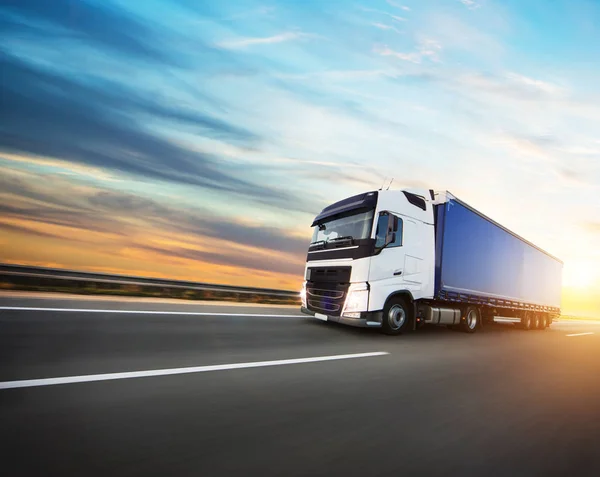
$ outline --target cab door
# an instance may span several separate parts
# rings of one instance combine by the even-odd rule
[[[419,239],[419,222],[409,217],[389,212],[383,212],[377,217],[375,254],[371,259],[369,274],[369,283],[371,288],[369,310],[373,311],[382,309],[387,297],[395,291],[406,290],[413,292],[420,291],[423,278],[423,258],[424,248]]]

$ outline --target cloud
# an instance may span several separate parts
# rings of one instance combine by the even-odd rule
[[[304,263],[297,261],[290,261],[289,259],[273,260],[275,253],[270,256],[269,255],[230,253],[229,254],[215,251],[206,251],[185,247],[163,247],[148,245],[134,245],[127,250],[138,250],[149,252],[155,256],[160,254],[171,261],[173,258],[196,262],[200,261],[221,267],[226,266],[245,269],[248,271],[254,271],[258,270],[282,274],[301,276],[304,268]]]
[[[396,51],[386,46],[382,47],[375,47],[374,52],[382,56],[393,57],[405,61],[411,62],[419,65],[424,59],[428,59],[432,61],[439,61],[439,57],[438,55],[442,48],[441,44],[435,40],[427,38],[424,38],[419,40],[416,47],[416,51],[410,52],[409,53]]]
[[[35,228],[9,223],[4,223],[2,218],[0,218],[0,230],[2,230],[19,234],[33,236],[42,239],[64,239],[65,236],[58,234],[37,230]],[[70,239],[74,239],[71,235]]]
[[[198,151],[193,151],[177,145],[166,137],[145,129],[140,121],[146,116],[182,125],[190,130],[215,139],[223,139],[253,146],[259,139],[255,134],[225,121],[166,101],[156,97],[147,97],[136,91],[111,82],[84,83],[52,71],[31,65],[11,55],[0,52],[0,67],[3,73],[0,79],[3,95],[3,107],[0,113],[0,118],[5,126],[0,133],[0,150],[13,153],[57,158],[75,163],[107,169],[135,176],[203,187],[261,200],[267,200],[276,205],[293,207],[297,200],[285,192],[256,185],[244,178],[235,177],[234,172],[225,172],[217,157]]]
[[[421,63],[421,58],[419,54],[415,52],[407,53],[399,52],[395,51],[388,47],[384,47],[382,48],[376,48],[375,51],[378,54],[382,56],[388,56],[396,58],[401,60],[416,63]]]
[[[170,207],[164,206],[153,200],[108,190],[99,192],[95,195],[89,198],[89,202],[104,216],[109,216],[122,214],[127,217],[143,217],[148,220],[150,226],[168,230],[175,233],[208,237],[233,242],[253,247],[299,255],[306,251],[307,243],[305,239],[295,237],[276,227],[247,225],[234,220],[221,218],[205,210],[198,210]]]
[[[520,100],[531,101],[542,99],[556,98],[565,94],[564,90],[555,84],[511,72],[506,72],[503,74],[472,74],[462,75],[458,80],[462,86],[488,93],[499,94],[505,96],[509,96]]]
[[[11,217],[43,223],[125,235],[131,234],[133,219],[144,221],[147,230],[165,230],[171,233],[203,237],[210,237],[255,247],[293,254],[302,254],[306,248],[306,240],[287,233],[283,230],[272,226],[250,225],[231,219],[220,217],[207,210],[166,205],[156,200],[110,189],[100,189],[90,188],[79,190],[67,179],[55,179],[49,184],[35,184],[40,176],[34,175],[28,180],[23,180],[10,191],[14,198],[11,204],[3,204],[1,211]],[[7,180],[0,182],[3,192],[6,184],[14,183],[14,176],[7,176]],[[27,203],[32,199],[36,201],[35,206]],[[59,195],[56,190],[63,191]]]
[[[518,85],[529,91],[538,91],[538,92],[550,95],[558,95],[562,93],[563,89],[554,84],[511,72],[506,73],[506,78],[514,85]]]
[[[593,156],[575,154],[580,148],[572,148],[562,139],[553,134],[502,133],[489,143],[495,148],[502,147],[509,151],[511,157],[520,161],[532,163],[538,173],[549,173],[559,180],[562,186],[569,187],[576,187],[582,190],[594,184],[592,169],[595,162]]]
[[[596,234],[600,234],[600,222],[586,222],[582,224],[584,229],[585,230],[592,233]]]
[[[309,239],[308,223],[306,237],[300,237],[282,228],[246,223],[238,219],[218,217],[208,210],[187,208],[132,194],[110,189],[82,188],[75,182],[65,179],[50,179],[51,184],[45,184],[34,174],[18,183],[19,187],[6,192],[4,186],[13,182],[15,177],[9,172],[6,179],[1,182],[0,229],[38,238],[59,238],[66,247],[76,240],[78,250],[96,247],[111,249],[115,257],[130,250],[143,250],[171,257],[205,261],[209,263],[288,274],[301,274]],[[11,193],[10,204],[2,195]]]
[[[316,181],[322,181],[326,183],[344,184],[355,189],[370,190],[377,189],[381,184],[384,178],[381,174],[374,172],[365,166],[365,171],[360,171],[352,172],[344,170],[339,166],[335,168],[316,170],[312,170],[305,173],[306,177]]]
[[[481,5],[473,0],[459,0],[460,2],[468,8],[472,10],[479,8]]]
[[[398,133],[398,131],[406,129],[406,125],[394,119],[390,119],[369,110],[365,107],[363,103],[338,93],[331,93],[330,88],[330,81],[344,76],[345,72],[324,72],[312,77],[321,80],[322,86],[308,81],[302,76],[294,78],[281,76],[272,78],[271,82],[280,89],[290,93],[299,98],[306,103],[320,109],[325,109],[341,113],[363,123],[365,123]],[[382,71],[359,71],[349,72],[346,79],[357,79],[381,75]]]
[[[286,42],[308,38],[314,38],[314,35],[295,31],[291,31],[268,37],[244,38],[234,40],[224,41],[217,43],[218,47],[226,49],[242,49],[253,46],[260,45],[276,44]]]
[[[563,180],[563,182],[572,184],[576,186],[582,186],[587,184],[587,181],[583,177],[581,173],[574,170],[568,167],[560,167],[555,171],[559,178]]]
[[[521,134],[503,134],[498,139],[497,143],[513,150],[513,152],[523,156],[548,162],[552,162],[552,149],[557,143],[556,139],[550,136],[529,136]]]
[[[499,25],[493,22],[481,23],[470,21],[462,15],[454,15],[443,9],[433,9],[425,13],[424,22],[421,31],[424,36],[433,37],[443,44],[446,51],[454,53],[460,53],[460,62],[465,65],[472,64],[473,58],[487,63],[484,67],[488,70],[496,70],[506,64],[505,57],[507,46],[503,39],[509,26]]]
[[[0,10],[11,14],[11,18],[4,18],[3,22],[11,22],[13,28],[32,33],[36,31],[43,36],[61,36],[76,40],[87,42],[98,47],[111,50],[112,54],[125,54],[131,57],[172,64],[175,58],[160,47],[167,32],[162,31],[155,25],[145,24],[131,15],[125,10],[112,5],[108,2],[93,2],[82,0],[75,2],[71,0],[53,0],[49,2],[45,0],[3,0],[0,6]],[[36,25],[35,29],[31,28],[32,22]]]
[[[365,7],[361,7],[360,9],[365,12],[374,13],[386,16],[400,23],[408,22],[406,18],[395,15],[388,12],[376,9]]]
[[[389,31],[393,31],[397,33],[402,34],[402,32],[393,26],[378,22],[374,22],[370,24],[379,29]]]
[[[386,0],[388,4],[394,7],[401,9],[405,11],[411,11],[411,8],[407,6],[400,4],[392,0]]]

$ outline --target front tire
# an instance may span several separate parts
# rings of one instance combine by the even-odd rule
[[[412,307],[405,299],[399,298],[393,298],[388,301],[383,311],[382,330],[386,335],[398,335],[406,332],[411,329],[413,317]]]

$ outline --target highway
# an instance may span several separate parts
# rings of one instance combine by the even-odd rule
[[[300,316],[297,309],[143,300],[14,296],[0,295],[0,442],[3,476],[378,476],[422,475],[427,476],[597,476],[600,468],[600,322],[561,322],[544,331],[522,331],[509,324],[492,325],[473,335],[432,327],[398,337],[382,336],[377,330],[355,329]]]

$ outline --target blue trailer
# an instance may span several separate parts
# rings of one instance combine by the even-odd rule
[[[513,320],[525,329],[545,329],[560,312],[562,267],[561,261],[448,193],[416,190],[380,191],[370,192],[339,201],[327,207],[315,218],[313,239],[309,247],[302,296],[302,311],[323,320],[334,321],[356,326],[379,327],[388,334],[398,334],[425,324],[443,325],[473,333],[485,323],[501,317]]]
[[[558,259],[497,223],[453,196],[446,202],[435,206],[436,236],[435,297],[440,300],[462,301],[503,308],[515,308],[560,313],[562,278],[562,262]]]

